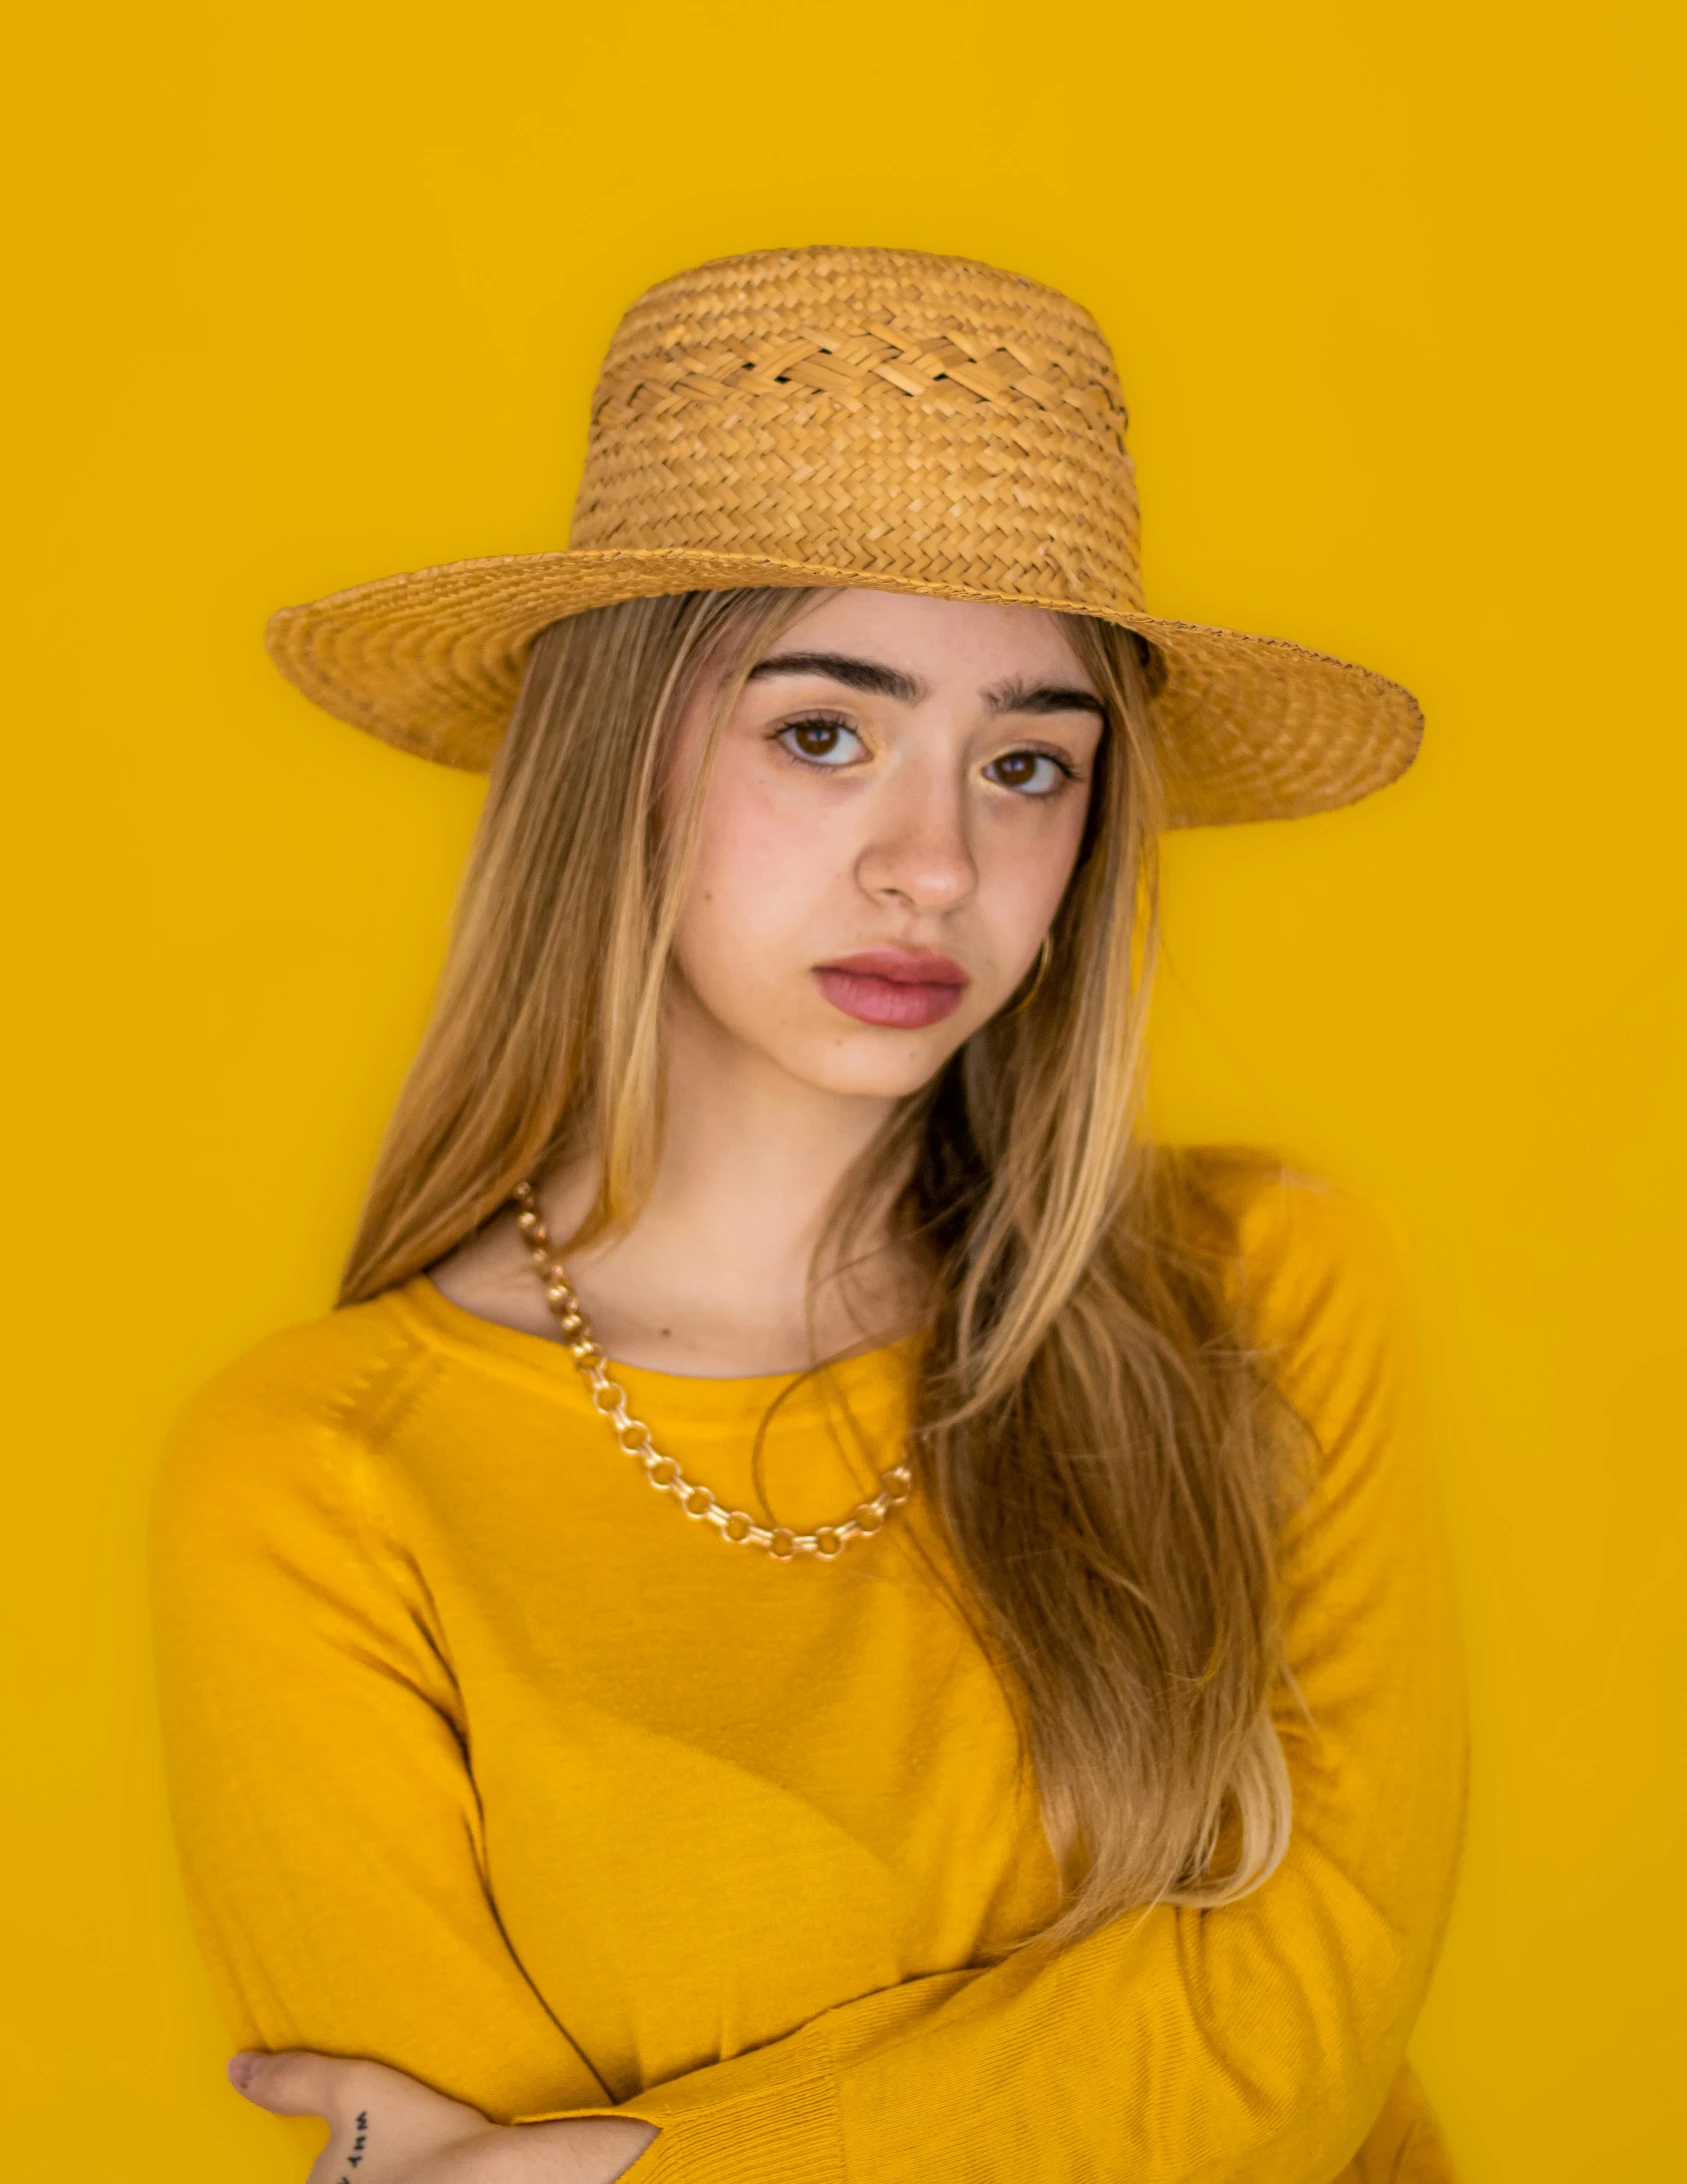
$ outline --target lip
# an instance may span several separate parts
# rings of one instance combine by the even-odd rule
[[[858,952],[815,967],[813,975],[827,1001],[856,1020],[885,1028],[918,1029],[940,1022],[959,1008],[971,980],[962,965],[940,954],[894,948],[878,948]]]

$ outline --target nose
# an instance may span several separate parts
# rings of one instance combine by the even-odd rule
[[[859,884],[872,897],[920,911],[945,912],[964,900],[977,888],[978,874],[968,833],[963,782],[943,769],[921,767],[886,782],[873,812],[870,838],[856,865]]]

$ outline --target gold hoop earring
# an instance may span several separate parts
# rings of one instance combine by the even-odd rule
[[[1052,937],[1045,931],[1038,953],[1029,987],[1019,1000],[1003,1012],[1001,1020],[1005,1021],[1021,1015],[1032,1003],[1044,981],[1052,956]]]

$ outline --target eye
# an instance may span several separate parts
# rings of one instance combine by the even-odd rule
[[[1074,777],[1074,771],[1068,763],[1049,752],[1021,749],[1003,753],[984,768],[985,777],[998,785],[1027,795],[1042,797],[1055,793]]]
[[[864,746],[858,733],[843,721],[815,715],[786,723],[777,731],[775,739],[794,757],[811,764],[833,768],[855,763],[864,753]]]

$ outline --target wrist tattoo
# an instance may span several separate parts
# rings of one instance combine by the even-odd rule
[[[360,2112],[355,2119],[355,2135],[352,2148],[347,2158],[347,2171],[354,2171],[364,2161],[369,2135],[367,2112]],[[349,2173],[340,2179],[340,2184],[354,2184],[354,2178]]]

